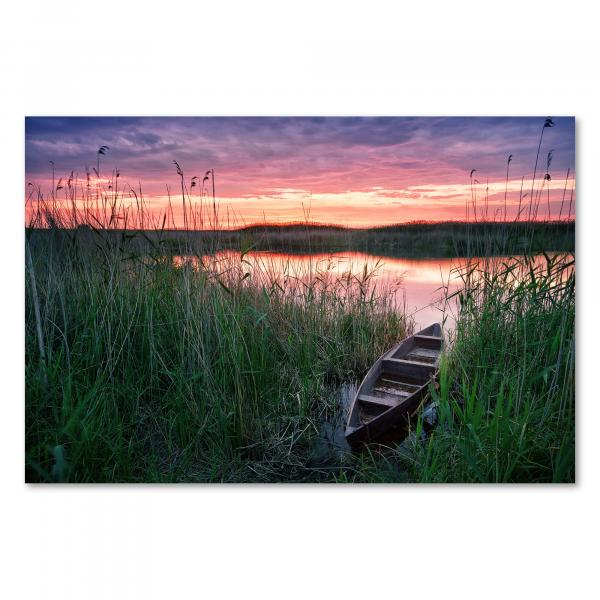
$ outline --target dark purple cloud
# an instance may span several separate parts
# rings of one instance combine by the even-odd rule
[[[272,193],[273,189],[293,189],[312,194],[316,202],[319,195],[363,193],[376,188],[390,190],[390,198],[399,193],[410,193],[409,188],[422,187],[420,197],[428,186],[458,186],[468,184],[470,169],[476,169],[479,180],[504,181],[507,155],[514,155],[510,167],[511,179],[531,178],[544,117],[232,117],[28,117],[25,124],[27,180],[47,184],[50,172],[49,161],[54,161],[57,177],[74,171],[83,176],[86,168],[96,166],[96,152],[102,144],[111,148],[101,160],[104,173],[119,167],[122,180],[135,184],[141,179],[149,195],[163,195],[166,185],[176,186],[178,180],[172,160],[178,161],[187,177],[203,174],[208,169],[215,169],[219,197],[224,198],[258,197]],[[575,169],[575,120],[570,117],[554,118],[555,127],[545,129],[538,170],[543,172],[548,151],[554,150],[551,170],[554,178],[564,178],[567,168]],[[458,195],[448,191],[448,201]]]

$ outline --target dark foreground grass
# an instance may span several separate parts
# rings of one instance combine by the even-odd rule
[[[407,333],[407,323],[387,295],[374,296],[370,273],[365,271],[338,281],[319,271],[277,279],[270,275],[268,267],[249,270],[243,254],[226,262],[179,264],[166,254],[137,255],[124,246],[99,235],[97,247],[79,243],[76,232],[55,231],[41,237],[29,231],[27,246],[29,261],[26,295],[26,480],[32,481],[127,482],[202,481],[316,481],[337,479],[341,467],[320,450],[321,427],[338,409],[333,391],[340,382],[360,375],[389,344]]]
[[[98,236],[98,245],[79,244],[76,232],[55,231],[51,236],[29,232],[26,301],[26,480],[33,481],[126,482],[376,481],[491,482],[575,481],[574,268],[570,256],[495,260],[473,263],[462,275],[458,320],[452,346],[443,362],[439,388],[431,391],[438,404],[439,425],[426,436],[418,419],[407,442],[389,447],[372,447],[357,455],[347,455],[323,445],[322,424],[339,417],[338,384],[361,376],[382,351],[409,332],[411,325],[393,302],[392,294],[375,293],[371,273],[363,271],[338,281],[319,271],[276,277],[268,265],[250,268],[242,253],[223,262],[182,263],[165,254],[137,254],[109,237]]]
[[[414,433],[403,446],[387,449],[376,456],[368,455],[362,471],[368,480],[386,481],[396,464],[403,464],[413,482],[575,482],[575,276],[573,259],[569,256],[545,257],[543,261],[526,258],[501,262],[491,261],[472,265],[462,274],[464,286],[460,293],[460,310],[453,345],[442,363],[439,386],[431,392],[438,406],[439,424],[428,436],[424,436],[421,422],[417,422]]]
[[[456,342],[442,373],[440,390],[436,394],[440,408],[441,424],[418,454],[418,478],[423,481],[532,482],[573,482],[575,478],[575,285],[574,260],[569,256],[544,257],[542,264],[536,265],[531,258],[477,266],[463,274],[465,287],[461,295],[462,308],[456,334]]]

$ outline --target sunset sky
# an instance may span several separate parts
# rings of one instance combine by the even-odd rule
[[[141,187],[153,210],[159,213],[166,206],[168,185],[174,204],[181,202],[180,182],[173,161],[179,162],[188,185],[193,175],[202,179],[207,170],[214,169],[217,201],[222,218],[228,213],[231,227],[252,223],[309,220],[357,227],[420,220],[464,220],[466,199],[471,198],[470,173],[473,168],[479,205],[488,185],[490,219],[503,212],[507,158],[512,153],[508,187],[508,215],[516,215],[522,176],[524,193],[529,193],[540,133],[546,117],[479,118],[339,117],[28,117],[25,122],[26,146],[26,185],[32,182],[48,196],[53,183],[50,161],[54,162],[55,180],[68,178],[72,170],[82,185],[86,178],[86,166],[93,174],[99,146],[109,146],[100,163],[100,180],[104,186],[113,171],[119,169],[119,187],[127,199],[129,186]],[[544,131],[536,179],[545,177],[548,151],[553,151],[550,169],[551,215],[558,218],[568,167],[573,177],[575,165],[575,119],[554,117],[555,126]],[[546,190],[539,215],[546,216]],[[569,180],[566,200],[568,204],[571,186]],[[190,191],[197,196],[199,185]]]

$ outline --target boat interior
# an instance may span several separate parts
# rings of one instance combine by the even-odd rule
[[[355,407],[350,417],[349,427],[354,429],[366,424],[391,408],[398,406],[423,388],[437,369],[442,346],[441,327],[433,325],[406,340],[382,357],[373,370],[368,374],[360,388]]]

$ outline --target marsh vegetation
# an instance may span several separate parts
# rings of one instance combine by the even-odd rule
[[[565,481],[574,479],[574,272],[570,254],[512,260],[462,261],[457,326],[450,335],[454,343],[443,365],[440,390],[431,390],[438,404],[440,425],[425,439],[417,421],[411,443],[350,455],[322,442],[322,424],[339,419],[339,385],[359,378],[383,351],[414,328],[394,289],[377,286],[376,270],[366,268],[334,277],[316,261],[311,268],[281,275],[241,251],[201,256],[193,263],[157,247],[155,253],[137,253],[123,238],[97,236],[96,246],[81,240],[77,228],[42,231],[30,230],[27,235],[28,263],[26,330],[27,480],[34,481]]]
[[[84,198],[77,198],[76,184],[54,185],[50,197],[31,190],[26,231],[26,432],[26,481],[56,482],[508,482],[575,481],[575,298],[574,227],[570,205],[567,219],[534,223],[527,220],[408,225],[366,230],[305,225],[243,228],[232,232],[220,227],[214,197],[196,212],[181,174],[186,230],[168,228],[169,212],[153,217],[141,193],[128,203],[118,195],[118,170],[109,189],[84,187]],[[357,265],[333,276],[330,270],[310,261],[294,272],[269,268],[269,260],[251,260],[252,250],[307,253],[354,249],[378,255],[383,262],[390,255],[464,257],[454,265],[458,286],[442,288],[446,303],[452,302],[456,313],[446,333],[450,347],[442,362],[439,386],[429,390],[437,408],[438,426],[427,432],[418,416],[407,440],[353,454],[323,439],[324,426],[340,420],[339,388],[359,379],[384,350],[413,331],[414,321],[392,286],[377,285],[377,265]],[[543,181],[528,206],[535,215],[544,197]]]

